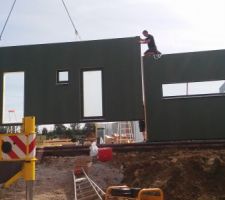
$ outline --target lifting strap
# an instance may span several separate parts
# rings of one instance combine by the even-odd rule
[[[2,36],[6,27],[7,24],[11,15],[16,2],[16,0],[14,0],[14,1],[12,5],[9,13],[5,22],[2,30],[0,36],[0,41],[2,38]]]
[[[71,23],[73,27],[75,33],[75,37],[76,35],[79,39],[80,41],[81,39],[81,38],[76,28],[71,16],[67,7],[64,1],[65,0],[61,0],[68,16]],[[14,0],[13,4],[12,5],[9,13],[5,22],[2,30],[0,34],[0,40],[2,39],[2,35],[3,35],[5,29],[11,15],[17,0]]]
[[[62,2],[67,14],[72,25],[75,33],[75,36],[79,36],[78,37],[81,41],[81,38],[76,28],[71,16],[65,3],[64,0],[62,0]]]

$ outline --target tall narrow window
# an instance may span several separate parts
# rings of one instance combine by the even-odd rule
[[[4,83],[3,84],[3,105],[2,122],[3,124],[8,123],[22,123],[22,119],[24,116],[24,72],[11,72],[9,73],[4,73],[3,78]]]
[[[90,71],[83,71],[83,117],[99,117],[103,116],[102,96],[102,71],[100,70],[94,70]]]

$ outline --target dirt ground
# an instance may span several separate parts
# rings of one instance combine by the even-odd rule
[[[109,185],[121,185],[125,184],[131,187],[160,187],[163,191],[165,195],[165,200],[225,200],[225,150],[197,150],[182,150],[173,149],[169,150],[161,150],[148,152],[118,153],[113,155],[113,160],[108,162],[104,162],[96,161],[89,169],[89,174],[97,183],[104,191]],[[73,193],[73,185],[72,172],[74,168],[74,163],[79,159],[87,159],[86,155],[81,157],[47,157],[37,163],[37,179],[34,185],[34,200],[71,200],[74,198]],[[0,199],[7,200],[25,200],[25,184],[22,179],[8,189],[0,189]]]
[[[121,154],[119,160],[124,160],[123,164],[124,168],[124,176],[123,183],[126,183],[133,187],[160,187],[164,192],[166,200],[225,200],[225,150],[165,150],[163,151],[156,151],[149,153],[144,153],[138,154],[138,160],[135,154],[129,156],[129,160],[126,160],[126,155]]]

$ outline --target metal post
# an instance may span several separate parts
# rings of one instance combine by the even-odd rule
[[[26,182],[26,200],[33,200],[33,185],[35,178],[35,165],[36,159],[33,159],[29,161],[25,161],[23,171],[23,175]]]
[[[35,178],[35,168],[36,160],[35,156],[30,157],[29,152],[29,143],[27,146],[27,158],[25,161],[23,171],[23,176],[26,182],[26,200],[33,200],[33,185]],[[29,136],[33,134],[35,134],[35,118],[33,117],[25,117],[23,120],[23,130],[25,135]]]
[[[33,181],[26,181],[26,200],[33,200]]]

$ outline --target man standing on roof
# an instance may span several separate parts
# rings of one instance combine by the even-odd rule
[[[161,54],[157,49],[154,39],[154,37],[150,34],[149,34],[147,30],[145,30],[141,33],[147,38],[143,39],[140,39],[140,43],[143,44],[147,44],[148,46],[148,50],[144,52],[145,57],[146,55],[150,55]]]

